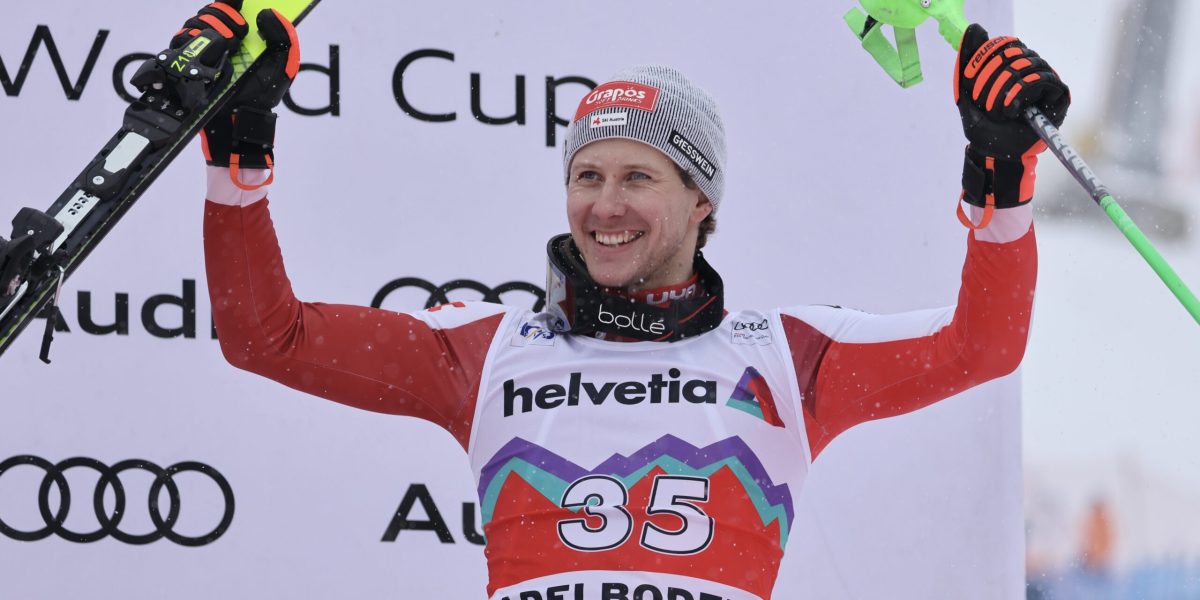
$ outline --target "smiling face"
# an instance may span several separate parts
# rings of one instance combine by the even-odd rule
[[[712,211],[712,206],[699,189],[687,187],[674,162],[660,151],[644,143],[621,138],[610,138],[587,144],[575,154],[569,171],[567,210],[572,236],[586,263],[592,279],[601,286],[635,291],[672,285],[683,282],[691,276],[699,225]]]

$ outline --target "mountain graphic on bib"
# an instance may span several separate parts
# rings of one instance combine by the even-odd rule
[[[787,484],[775,485],[759,460],[743,440],[734,436],[700,448],[668,434],[627,456],[616,454],[589,470],[525,439],[515,438],[502,447],[482,469],[478,488],[490,571],[490,591],[528,580],[565,571],[654,571],[712,580],[769,597],[794,516],[793,500]]]
[[[786,427],[778,413],[774,398],[763,376],[753,367],[747,367],[726,404],[731,407],[743,411],[777,427]]]

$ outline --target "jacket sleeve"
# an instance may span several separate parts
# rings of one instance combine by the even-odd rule
[[[1015,370],[1022,360],[1028,336],[1037,269],[1037,251],[1029,205],[998,212],[990,227],[969,234],[958,300],[954,307],[889,315],[875,315],[832,307],[807,307],[783,311],[781,315],[801,391],[803,415],[813,459],[839,434],[862,422],[908,413]]]
[[[443,427],[466,448],[484,360],[506,310],[500,305],[481,303],[456,303],[410,315],[368,307],[302,302],[292,293],[264,194],[252,195],[226,187],[228,169],[210,168],[209,200],[205,204],[204,231],[205,259],[213,316],[224,357],[234,366],[272,379],[295,389],[366,410],[421,418]]]

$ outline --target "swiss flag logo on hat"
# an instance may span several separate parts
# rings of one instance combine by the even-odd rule
[[[577,121],[600,109],[611,107],[634,108],[651,112],[655,110],[660,90],[654,87],[634,82],[622,81],[614,81],[599,86],[582,99],[574,119]]]

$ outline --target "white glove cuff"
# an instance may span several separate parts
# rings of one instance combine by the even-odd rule
[[[976,240],[997,243],[1005,243],[1017,240],[1025,235],[1029,230],[1033,222],[1033,211],[1032,202],[1016,207],[994,210],[991,221],[986,228],[974,231]],[[985,209],[970,205],[968,213],[972,221],[978,223],[983,217]]]
[[[269,185],[250,191],[244,190],[236,186],[231,178],[230,168],[208,165],[207,170],[207,199],[218,204],[233,206],[247,206],[266,198]],[[243,184],[252,185],[261,184],[267,180],[271,173],[270,169],[241,168],[238,173]]]

